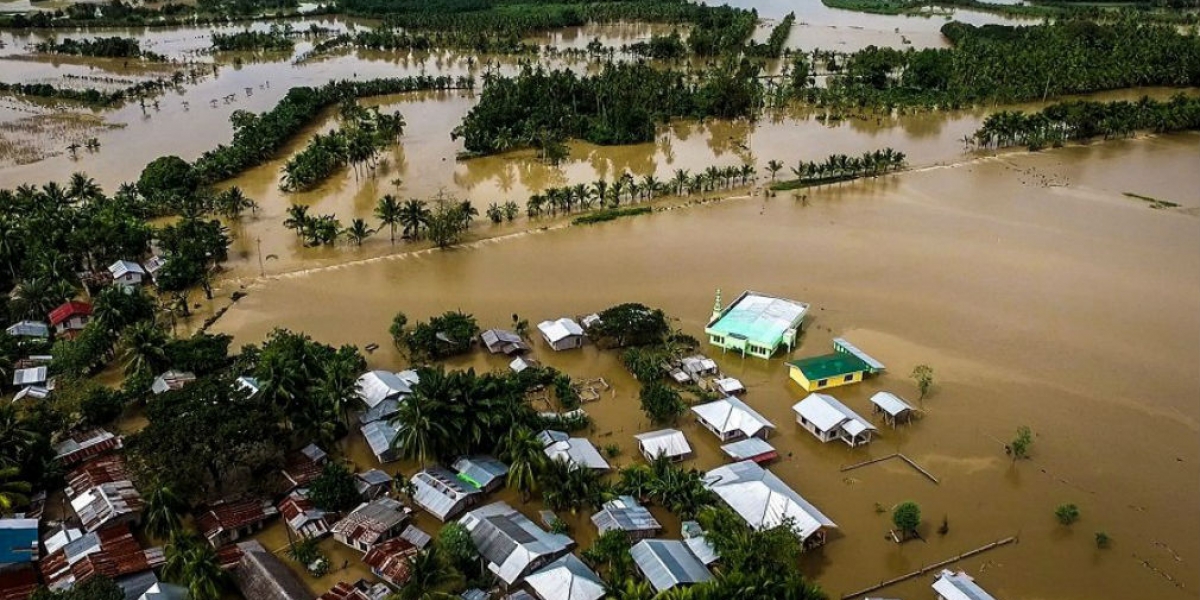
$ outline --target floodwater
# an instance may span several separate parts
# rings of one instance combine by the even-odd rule
[[[263,208],[229,225],[234,245],[214,303],[201,302],[191,328],[226,304],[235,289],[249,292],[212,326],[244,343],[259,342],[275,326],[304,331],[326,343],[380,344],[371,366],[398,370],[407,365],[389,344],[387,326],[397,310],[419,320],[453,308],[473,313],[484,327],[506,325],[514,312],[534,322],[634,301],[664,308],[684,331],[700,338],[717,287],[729,298],[749,288],[811,302],[813,319],[795,357],[827,353],[832,336],[844,335],[890,366],[885,375],[834,394],[865,415],[869,395],[883,389],[916,399],[908,373],[915,364],[931,364],[938,382],[922,419],[858,449],[818,442],[796,427],[790,406],[804,394],[787,381],[783,357],[769,362],[716,354],[720,366],[750,388],[744,399],[779,426],[771,440],[785,458],[770,468],[841,525],[828,547],[802,557],[803,569],[835,597],[1013,534],[1020,542],[959,563],[999,598],[1194,598],[1200,557],[1197,478],[1200,380],[1200,195],[1200,134],[1157,136],[1047,151],[983,156],[962,144],[992,109],[871,119],[825,120],[816,112],[776,111],[757,121],[672,122],[651,143],[615,148],[572,142],[570,159],[555,168],[540,163],[528,151],[462,161],[448,133],[478,99],[466,91],[380,97],[368,103],[403,113],[409,125],[374,176],[358,179],[348,170],[307,194],[280,193],[279,169],[314,133],[336,127],[331,115],[292,140],[278,158],[232,180]],[[515,57],[346,52],[294,64],[287,56],[206,55],[207,29],[125,30],[175,60],[201,63],[205,74],[143,109],[135,103],[105,111],[0,97],[0,188],[65,178],[84,170],[108,189],[137,178],[143,165],[168,152],[190,160],[232,136],[228,118],[234,110],[266,111],[292,86],[422,73],[478,76],[489,60],[505,74],[520,68]],[[736,197],[589,227],[567,227],[566,219],[474,224],[464,246],[443,252],[377,235],[361,247],[305,248],[281,224],[289,203],[310,204],[312,213],[368,218],[381,194],[426,198],[442,190],[482,208],[558,186],[612,178],[624,172],[669,179],[675,170],[746,164],[760,168],[757,186],[727,192]],[[798,14],[789,47],[853,50],[868,45],[940,46],[943,17],[887,17],[827,9],[817,1],[752,0],[764,19],[759,36],[790,10]],[[650,427],[637,407],[637,386],[613,352],[583,351],[554,354],[537,341],[536,357],[579,378],[604,377],[615,391],[585,408],[594,417],[593,442],[621,446],[620,465],[639,460],[632,435]],[[903,174],[766,198],[761,193],[767,161],[819,160],[831,153],[855,154],[884,147],[906,152],[914,169]],[[7,81],[134,81],[160,73],[123,62],[33,57],[24,49],[38,38],[0,33],[0,79]],[[583,46],[594,37],[620,47],[666,28],[615,23],[554,32],[530,40],[563,48]],[[888,515],[875,512],[908,499],[921,503],[924,540],[898,546],[884,539]],[[309,583],[316,592],[366,574],[354,553],[327,539],[322,545],[339,571]],[[687,418],[680,423],[697,453],[687,466],[708,469],[725,462],[712,435]],[[839,467],[900,451],[939,477],[936,485],[895,461],[842,473]],[[1013,464],[1002,450],[1020,424],[1036,432],[1032,460]],[[929,598],[928,576],[880,591],[887,597]],[[507,362],[477,352],[449,363],[455,368],[502,369]],[[1069,529],[1056,524],[1052,509],[1065,501],[1079,504],[1083,519]],[[64,146],[81,133],[101,139],[101,150],[67,157]],[[341,451],[361,469],[376,464],[355,434]],[[566,517],[584,548],[595,535],[585,513]],[[1168,96],[1173,90],[1145,89],[1098,95],[1104,99]],[[271,550],[287,545],[281,523],[259,535]],[[1127,192],[1179,203],[1178,209],[1153,210]],[[956,18],[974,23],[1007,22],[993,15],[956,10]],[[343,31],[364,23],[316,18],[303,20]],[[1091,538],[1101,529],[1115,540],[1110,550],[1097,550]],[[655,508],[671,536],[678,535],[678,520]],[[384,468],[411,474],[416,465],[395,462]],[[693,204],[693,199],[663,199],[663,208]],[[420,514],[418,525],[435,532],[437,521]],[[935,533],[944,516],[951,532]]]

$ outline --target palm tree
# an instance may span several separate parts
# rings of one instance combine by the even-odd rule
[[[345,236],[359,246],[376,231],[368,226],[364,220],[356,217],[346,229],[342,232]]]
[[[743,185],[747,185],[748,179],[754,175],[755,171],[754,167],[749,164],[742,164],[738,171],[738,175],[740,176],[742,186]]]
[[[150,493],[146,496],[143,514],[143,525],[146,532],[154,538],[162,539],[172,535],[178,530],[181,524],[181,514],[186,508],[183,502],[168,486],[162,485],[152,486]]]
[[[76,172],[71,175],[69,180],[66,194],[69,199],[76,202],[82,202],[96,199],[102,196],[102,189],[95,180],[80,172]]]
[[[461,581],[461,576],[454,568],[445,552],[436,543],[409,558],[409,578],[394,597],[400,600],[452,600],[459,597],[443,590]]]
[[[521,493],[523,502],[527,502],[531,492],[537,489],[537,476],[546,459],[541,442],[533,431],[526,427],[517,427],[510,430],[508,434],[500,443],[499,452],[502,459],[509,463],[509,471],[507,477],[507,486]]]
[[[124,371],[128,377],[138,373],[156,374],[167,362],[164,347],[168,340],[166,332],[151,321],[147,320],[136,323],[127,328],[121,337],[122,357],[125,364]]]
[[[420,383],[414,387],[413,394],[404,402],[400,404],[399,410],[391,422],[398,432],[393,442],[393,447],[399,448],[404,458],[417,459],[423,468],[430,458],[436,458],[447,444],[450,434],[446,424],[439,416],[440,401],[438,398],[447,385],[445,372],[439,369],[422,372]]]
[[[185,585],[192,600],[220,600],[228,583],[228,574],[221,567],[215,551],[210,545],[192,533],[177,531],[172,537],[165,550],[166,561],[163,567],[163,578]]]
[[[627,579],[622,582],[607,586],[605,598],[609,598],[615,600],[650,600],[656,596],[654,592],[647,581],[639,581],[632,579]]]
[[[20,418],[15,407],[9,404],[0,407],[0,468],[4,468],[19,465],[27,455],[38,439],[38,434],[28,423]]]
[[[70,286],[61,281],[57,281],[45,276],[38,276],[20,281],[14,288],[10,295],[11,300],[21,309],[22,314],[27,317],[37,319],[45,318],[48,313],[68,298],[73,290],[69,290]]]
[[[351,408],[359,402],[358,385],[357,381],[361,363],[361,359],[353,346],[348,346],[349,351],[339,351],[325,366],[324,372],[317,385],[316,391],[320,399],[335,407],[342,417],[344,423],[349,427],[349,413]]]
[[[672,181],[674,187],[677,195],[683,195],[685,188],[689,185],[690,179],[690,172],[686,169],[677,169],[674,173]]]
[[[32,488],[30,483],[14,479],[19,475],[20,467],[14,466],[10,467],[0,468],[0,516],[6,516],[12,513],[13,508],[27,505],[30,501],[28,495]]]
[[[773,159],[768,161],[766,168],[770,172],[772,181],[773,179],[774,181],[779,170],[783,169],[783,163],[777,160]]]
[[[422,228],[428,227],[432,214],[427,204],[424,200],[414,198],[405,202],[401,207],[399,224],[403,226],[403,236],[407,239],[419,239]]]
[[[402,208],[400,203],[392,194],[388,194],[380,198],[373,214],[381,221],[381,225],[389,227],[391,242],[394,246],[396,226],[402,223]],[[406,226],[405,230],[406,236],[408,230]]]
[[[463,230],[465,230],[469,228],[473,218],[479,215],[478,209],[474,207],[469,200],[462,200],[457,207],[461,221],[460,225]]]
[[[298,236],[307,228],[311,219],[308,214],[309,206],[293,204],[288,207],[287,212],[288,216],[283,223],[286,228],[294,230]]]

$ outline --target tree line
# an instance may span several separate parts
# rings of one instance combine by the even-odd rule
[[[723,167],[712,166],[694,173],[687,169],[677,169],[672,179],[664,180],[650,174],[637,179],[628,171],[611,180],[600,179],[590,184],[581,183],[569,186],[547,188],[541,193],[531,195],[526,204],[526,214],[531,217],[546,215],[568,214],[578,209],[588,210],[596,206],[603,208],[617,208],[624,202],[633,203],[652,200],[663,195],[687,195],[747,184],[754,176],[755,170],[752,165],[744,164],[739,166],[732,165]]]
[[[394,142],[402,133],[405,122],[400,113],[385,114],[376,108],[366,109],[352,100],[345,100],[340,104],[339,113],[340,128],[323,135],[319,133],[313,136],[305,148],[285,162],[280,188],[286,192],[303,191],[313,188],[347,164],[352,165],[357,178],[360,167],[366,165],[373,169],[380,150]]]
[[[1200,98],[1177,94],[1167,101],[1161,102],[1144,97],[1137,101],[1098,102],[1082,100],[1057,103],[1035,112],[1001,111],[989,115],[973,136],[974,142],[983,147],[1000,147],[1023,145],[1035,150],[1050,146],[1057,146],[1069,140],[1085,140],[1101,137],[1105,139],[1128,136],[1140,131],[1165,132],[1200,129]]]
[[[199,0],[193,5],[178,3],[165,3],[159,6],[148,6],[121,0],[114,0],[105,4],[103,12],[95,10],[95,6],[82,3],[73,3],[62,9],[39,11],[30,14],[18,13],[0,15],[0,26],[18,29],[37,28],[61,28],[66,29],[112,27],[169,27],[219,24],[241,21],[292,17],[299,5],[298,0]]]
[[[762,103],[762,87],[757,78],[759,67],[745,58],[727,60],[703,72],[690,76],[680,71],[656,69],[646,64],[609,63],[596,75],[581,75],[568,70],[547,70],[541,67],[526,66],[516,77],[487,76],[479,102],[452,132],[452,139],[462,138],[468,153],[487,154],[531,146],[547,150],[569,138],[577,138],[600,144],[628,144],[654,140],[656,124],[678,117],[702,118],[707,117],[735,118],[753,116]]]
[[[823,161],[798,161],[797,165],[790,168],[795,178],[771,184],[771,190],[780,191],[834,182],[851,180],[866,176],[875,176],[898,170],[905,165],[906,155],[889,147],[882,149],[863,153],[858,156],[839,154],[830,155]],[[771,160],[767,166],[773,180],[784,165],[779,161]]]
[[[66,38],[60,41],[54,40],[37,43],[34,48],[39,53],[59,54],[94,57],[119,58],[144,58],[151,61],[167,61],[166,57],[159,54],[142,50],[138,39],[113,36],[90,39],[82,39]]]
[[[385,228],[389,230],[391,243],[395,244],[397,229],[401,229],[403,239],[411,241],[428,240],[441,249],[459,243],[479,212],[468,200],[459,201],[441,192],[430,201],[414,198],[402,202],[390,193],[379,199],[373,214],[380,220],[380,228],[373,228],[363,219],[355,217],[346,228],[334,214],[310,215],[308,206],[292,204],[288,209],[283,225],[293,231],[307,246],[332,245],[342,238],[360,246],[367,239]]]
[[[211,34],[211,45],[213,50],[220,51],[291,51],[294,46],[294,42],[289,31],[291,26],[285,29],[273,25],[268,32],[247,30],[231,33],[215,32]]]
[[[0,82],[0,93],[9,93],[19,95],[79,102],[102,107],[117,105],[128,99],[161,92],[178,84],[184,77],[183,71],[177,71],[171,77],[140,81],[122,89],[110,90],[102,90],[95,88],[85,88],[81,89],[55,86],[47,83],[14,83]]]

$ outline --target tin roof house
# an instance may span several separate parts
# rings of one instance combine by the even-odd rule
[[[393,478],[384,471],[377,469],[371,469],[366,471],[360,472],[355,474],[355,487],[361,497],[369,501],[387,492],[393,486]]]
[[[374,574],[393,586],[400,587],[407,583],[411,575],[411,561],[421,550],[403,537],[397,537],[372,546],[365,554],[363,561],[371,569]]]
[[[799,425],[823,442],[839,439],[852,447],[868,443],[876,430],[875,426],[833,397],[826,394],[813,393],[793,406]]]
[[[691,407],[697,418],[703,426],[711,431],[722,441],[731,441],[748,437],[756,437],[767,438],[775,425],[738,398],[731,396],[720,400]]]
[[[319,538],[329,533],[331,526],[331,514],[318,508],[300,491],[294,491],[278,504],[278,510],[289,528],[298,535],[305,539]]]
[[[363,374],[357,381],[358,394],[367,409],[359,416],[360,423],[365,424],[375,421],[386,420],[398,411],[400,401],[412,393],[412,386],[419,382],[419,378],[415,371],[405,371],[397,373],[383,370],[376,370]]]
[[[89,532],[118,523],[138,523],[145,503],[130,479],[123,458],[119,455],[104,455],[90,460],[69,473],[67,479],[66,495],[72,508],[80,520],[84,529]]]
[[[510,331],[499,329],[490,329],[480,333],[480,338],[483,344],[491,354],[502,353],[509,356],[520,354],[529,351],[529,347],[521,337],[515,333]]]
[[[735,461],[752,460],[759,464],[766,464],[778,458],[778,453],[770,444],[761,438],[750,437],[731,443],[722,445],[721,450]]]
[[[630,552],[637,567],[656,592],[662,592],[678,586],[684,586],[704,582],[712,579],[712,575],[707,568],[682,540],[674,540],[645,539],[640,541],[631,548]]]
[[[310,444],[301,449],[290,453],[285,458],[285,465],[281,473],[292,489],[306,486],[319,476],[327,462],[328,456],[326,452],[315,444]]]
[[[115,580],[118,585],[122,585],[126,578],[135,577],[162,565],[165,559],[161,548],[144,548],[134,537],[127,524],[119,524],[90,533],[72,536],[65,543],[57,544],[39,564],[46,587],[56,591],[67,590],[96,576],[104,576]]]
[[[413,501],[443,523],[453,518],[477,502],[482,496],[481,490],[473,484],[459,477],[453,472],[443,467],[435,466],[418,471],[410,480],[414,487]]]
[[[251,498],[232,501],[222,501],[210,506],[209,510],[196,516],[196,527],[214,548],[219,548],[249,535],[263,528],[267,520],[279,514],[277,509],[270,501]]]
[[[901,423],[908,422],[916,412],[915,408],[898,396],[889,392],[876,392],[870,399],[875,413],[882,414],[885,421],[894,428]]]
[[[108,266],[108,270],[112,277],[114,284],[120,286],[130,288],[140,286],[147,275],[145,269],[136,262],[125,260],[119,260]]]
[[[458,478],[464,480],[485,492],[491,492],[503,486],[509,471],[508,465],[490,456],[480,455],[461,457],[453,463],[452,469],[458,473]]]
[[[69,467],[80,463],[90,458],[115,449],[123,448],[123,438],[103,429],[92,429],[74,433],[61,441],[54,446],[56,457],[64,466]]]
[[[885,365],[842,338],[835,338],[833,342],[835,352],[829,354],[804,358],[789,362],[789,377],[805,390],[810,392],[860,382],[868,376],[885,370]]]
[[[26,337],[38,339],[45,339],[49,337],[49,327],[45,322],[26,320],[15,323],[5,329],[6,333],[11,336],[16,337]]]
[[[643,506],[634,498],[630,496],[620,496],[615,499],[604,503],[602,510],[590,517],[601,535],[611,530],[619,530],[625,532],[630,541],[635,541],[657,535],[662,529],[661,525],[648,509]]]
[[[400,532],[409,517],[408,512],[400,502],[388,497],[381,497],[361,504],[342,519],[335,523],[331,530],[334,538],[342,543],[365,553],[374,545],[394,537]]]
[[[944,568],[931,586],[937,595],[939,600],[995,600],[995,598],[978,585],[970,575],[963,571],[953,572]]]
[[[49,321],[56,334],[70,337],[84,328],[91,319],[93,309],[91,304],[79,301],[68,301],[57,307],[49,313]]]
[[[598,575],[573,554],[567,554],[525,578],[525,583],[540,600],[599,600],[605,597],[605,585]]]
[[[314,596],[296,574],[271,552],[265,548],[256,540],[248,540],[237,545],[241,555],[233,571],[233,577],[236,585],[244,598],[259,600],[311,600]]]
[[[400,459],[400,449],[395,446],[395,442],[399,434],[399,430],[387,420],[378,420],[364,424],[360,430],[373,454],[380,463],[387,463]]]
[[[749,291],[745,292],[727,307],[721,308],[721,294],[718,289],[713,312],[705,331],[710,343],[725,350],[730,350],[766,359],[771,358],[782,345],[789,351],[793,349],[809,308],[808,304]]]
[[[496,502],[468,512],[460,521],[469,532],[481,556],[487,563],[488,568],[506,587],[516,584],[532,572],[568,553],[575,544],[568,536],[546,532],[505,502]]]
[[[553,321],[544,321],[538,324],[537,328],[548,345],[555,351],[560,351],[582,347],[584,340],[584,332],[581,326],[572,319],[564,317]]]
[[[752,461],[743,461],[716,468],[708,472],[705,477],[706,485],[753,529],[768,529],[782,524],[786,519],[790,519],[794,530],[807,547],[819,546],[825,542],[827,530],[837,528],[835,523],[776,476]]]
[[[675,429],[664,429],[640,434],[634,436],[638,441],[639,449],[646,459],[652,461],[661,456],[665,457],[673,462],[679,462],[689,457],[692,453],[692,449],[682,431]]]
[[[151,386],[151,390],[155,395],[160,395],[170,391],[178,390],[191,383],[196,380],[195,374],[185,371],[169,370],[156,377]]]
[[[544,452],[552,460],[561,460],[575,466],[605,471],[611,468],[595,446],[586,438],[576,438],[560,431],[546,430],[539,433],[538,436],[544,446]]]

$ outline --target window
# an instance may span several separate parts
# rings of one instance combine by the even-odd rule
[[[850,382],[854,380],[854,374],[849,374],[844,377],[844,382]]]
[[[828,379],[822,379],[817,382],[817,387],[825,387],[828,383]]]

